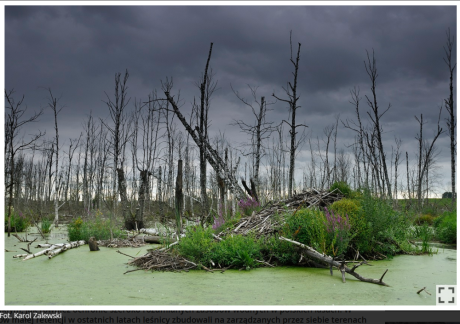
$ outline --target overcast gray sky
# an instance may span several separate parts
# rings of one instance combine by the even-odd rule
[[[89,114],[104,118],[108,116],[104,92],[113,95],[115,73],[129,70],[129,97],[145,100],[153,89],[161,90],[159,82],[167,77],[174,77],[174,94],[180,89],[184,115],[189,114],[194,96],[199,97],[199,91],[195,84],[203,72],[210,44],[214,42],[211,64],[219,89],[214,95],[209,115],[211,137],[221,131],[236,144],[247,138],[237,127],[229,125],[233,119],[248,119],[249,111],[232,93],[230,85],[248,99],[247,84],[259,87],[257,94],[270,99],[272,93],[285,98],[283,88],[292,78],[292,65],[290,61],[289,34],[291,30],[295,52],[298,43],[302,43],[298,83],[300,98],[297,121],[309,126],[308,131],[311,137],[322,137],[324,127],[333,124],[338,113],[341,119],[354,118],[354,108],[350,103],[350,90],[356,86],[361,89],[363,115],[368,108],[364,96],[370,94],[370,83],[364,67],[366,52],[374,50],[378,68],[377,93],[380,108],[385,109],[391,102],[392,108],[382,117],[385,147],[390,152],[396,136],[402,140],[402,152],[408,151],[413,163],[416,158],[416,135],[419,127],[413,115],[423,114],[426,123],[424,132],[428,139],[433,138],[440,105],[449,94],[449,71],[443,60],[447,28],[456,36],[456,6],[232,6],[5,6],[5,89],[15,89],[17,96],[25,95],[25,104],[32,110],[47,105],[47,94],[43,87],[51,89],[65,107],[59,117],[60,139],[68,143],[68,139],[77,137],[82,130],[82,124]],[[440,178],[439,192],[450,187],[450,162],[449,137],[445,133],[437,143],[440,153],[438,160]],[[267,119],[278,122],[288,118],[287,104],[276,101]],[[32,126],[53,133],[53,113],[48,109],[40,121]],[[338,131],[340,149],[352,143],[354,134],[341,126]],[[306,152],[299,154],[297,165],[299,170],[309,162]],[[442,126],[445,130],[447,113],[442,110]]]

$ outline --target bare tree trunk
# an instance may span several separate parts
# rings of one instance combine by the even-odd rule
[[[58,110],[57,105],[58,99],[54,97],[50,89],[48,89],[49,95],[49,101],[48,106],[52,109],[54,114],[55,136],[55,142],[54,140],[55,147],[54,151],[56,156],[55,161],[55,166],[54,189],[54,212],[55,210],[54,226],[58,228],[59,216],[58,209],[59,211],[58,189],[59,183],[58,179],[59,149],[59,138],[58,131],[57,114],[61,111],[63,107]]]
[[[152,174],[147,170],[141,170],[140,173],[141,184],[139,188],[138,199],[138,205],[136,209],[136,221],[137,229],[140,229],[145,227],[144,225],[144,221],[143,217],[144,213],[144,206],[146,198],[146,192],[148,195],[148,189],[149,176]]]
[[[455,135],[455,131],[456,123],[454,102],[453,95],[453,77],[456,63],[452,65],[452,50],[454,41],[454,37],[451,38],[450,33],[450,27],[447,32],[447,40],[446,47],[444,47],[446,57],[444,60],[448,66],[449,70],[450,77],[449,88],[450,92],[449,99],[445,99],[445,107],[449,114],[449,116],[447,120],[447,124],[449,129],[450,140],[451,162],[451,172],[452,194],[452,206],[455,206],[456,196],[455,173],[456,142]]]
[[[373,57],[372,64],[368,53],[367,52],[368,63],[364,62],[365,64],[366,71],[370,78],[372,84],[371,89],[373,96],[373,100],[371,100],[366,96],[368,103],[372,110],[373,116],[368,112],[369,117],[371,118],[376,136],[377,147],[381,158],[382,168],[383,174],[387,188],[387,194],[390,199],[392,197],[391,182],[390,182],[387,168],[385,150],[384,152],[382,137],[382,128],[380,124],[380,118],[390,109],[391,105],[390,103],[388,107],[383,113],[379,112],[377,101],[376,90],[376,80],[378,75],[377,73],[376,62],[375,57],[373,52]]]
[[[208,72],[209,64],[212,52],[213,43],[211,43],[203,77],[200,87],[200,102],[199,125],[199,129],[198,131],[203,140],[207,140],[207,110],[205,104],[206,88],[206,84],[208,81]],[[202,226],[206,222],[208,210],[208,205],[206,187],[207,166],[206,157],[206,148],[203,141],[199,147],[200,163],[200,185],[201,193],[202,209],[201,222]]]
[[[166,218],[163,212],[162,192],[162,168],[163,167],[159,166],[158,180],[157,182],[158,186],[157,191],[158,189],[157,195],[158,195],[157,199],[159,207],[159,211],[161,222],[164,223],[166,222]]]
[[[341,115],[337,115],[336,118],[335,130],[334,135],[334,160],[333,175],[333,179],[332,183],[338,181],[337,176],[337,138],[338,128],[339,116]]]
[[[70,144],[68,154],[69,163],[67,173],[67,178],[65,190],[64,195],[65,202],[68,202],[68,196],[71,174],[71,169],[73,156],[76,149],[79,145],[79,140],[80,142],[81,134],[80,136],[76,142],[71,139],[70,140]]]
[[[182,213],[183,195],[182,186],[183,188],[182,169],[182,160],[178,160],[178,170],[176,179],[175,198],[175,207],[176,223],[178,236],[181,233],[182,229]]]
[[[134,224],[130,216],[128,219],[128,207],[126,182],[123,168],[124,156],[124,149],[130,136],[129,131],[130,123],[124,111],[130,100],[126,98],[127,94],[127,81],[129,77],[128,71],[126,70],[123,81],[121,79],[121,73],[115,73],[115,90],[114,101],[112,101],[106,93],[107,99],[106,103],[109,109],[111,118],[114,124],[113,127],[108,126],[102,119],[101,121],[112,135],[112,139],[114,163],[113,167],[114,171],[113,197],[114,211],[115,213],[116,201],[117,203],[115,188],[116,188],[116,184],[115,180],[118,180],[118,192],[122,205],[123,218],[125,222],[125,225]]]
[[[398,196],[398,184],[397,186],[398,180],[398,168],[400,156],[401,139],[395,139],[396,143],[397,149],[395,157],[395,176],[394,195],[394,199],[396,200],[398,199],[397,194]]]
[[[297,94],[297,83],[299,63],[301,43],[298,43],[298,49],[295,63],[292,57],[292,41],[290,41],[291,49],[291,57],[290,61],[294,66],[294,74],[293,86],[289,81],[288,86],[289,86],[286,90],[289,100],[277,98],[273,93],[273,95],[275,98],[281,101],[289,103],[290,110],[291,116],[291,122],[290,124],[283,120],[285,122],[290,126],[290,153],[289,175],[288,186],[288,196],[291,197],[292,196],[293,186],[295,167],[295,155],[297,146],[296,139],[296,128],[300,126],[306,126],[304,125],[296,125],[296,111],[300,106],[296,105],[299,98]]]
[[[253,88],[249,86],[255,102],[259,104],[259,111],[257,112],[253,105],[240,96],[234,89],[233,91],[240,101],[251,108],[252,112],[256,119],[255,125],[248,124],[242,120],[236,120],[232,125],[238,125],[242,131],[251,136],[251,140],[255,141],[255,145],[252,145],[252,154],[254,157],[254,179],[258,192],[259,190],[259,177],[260,163],[262,156],[262,151],[263,147],[262,142],[265,139],[269,138],[274,129],[272,126],[273,122],[266,122],[267,107],[267,103],[262,95],[260,103],[257,101],[256,92],[257,88]],[[245,174],[245,181],[246,177],[246,171]]]
[[[440,107],[438,122],[437,127],[437,132],[432,140],[431,144],[429,144],[423,140],[423,114],[419,119],[415,116],[420,125],[420,133],[415,137],[419,142],[419,157],[418,166],[417,189],[417,195],[418,205],[419,211],[421,207],[422,191],[423,180],[425,175],[428,171],[430,163],[433,158],[434,151],[434,147],[435,143],[438,138],[443,132],[442,128],[440,128],[440,119],[442,107]]]
[[[409,201],[411,200],[411,196],[410,183],[409,176],[410,178],[409,170],[408,153],[406,150],[406,161],[407,177],[407,185],[408,197]]]
[[[135,229],[133,220],[129,216],[128,211],[129,213],[128,203],[127,192],[127,188],[124,170],[121,168],[117,168],[116,170],[117,172],[118,186],[121,204],[122,206],[122,212],[123,218],[125,221],[125,227],[128,231],[129,230]]]

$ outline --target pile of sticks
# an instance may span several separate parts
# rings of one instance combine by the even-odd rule
[[[302,208],[325,207],[336,201],[340,200],[344,197],[337,188],[331,192],[323,191],[321,192],[314,189],[294,195],[289,199],[275,203],[270,203],[259,211],[258,213],[253,212],[251,216],[244,217],[235,225],[234,229],[229,229],[224,231],[219,234],[219,237],[223,237],[230,234],[236,234],[245,235],[252,233],[257,237],[273,234],[284,222],[284,214],[295,212],[295,211]]]
[[[128,262],[128,265],[133,265],[139,267],[136,269],[127,271],[126,273],[135,271],[140,270],[148,270],[171,271],[187,271],[198,266],[194,263],[180,256],[176,255],[170,251],[165,249],[157,249],[155,250],[151,250],[146,254],[142,256],[134,258]],[[124,253],[117,251],[122,254]]]

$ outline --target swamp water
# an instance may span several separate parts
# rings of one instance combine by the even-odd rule
[[[46,255],[25,261],[14,259],[13,255],[24,253],[19,247],[27,248],[27,243],[21,243],[12,235],[9,239],[5,233],[5,249],[18,252],[5,252],[4,260],[5,272],[5,305],[170,305],[371,305],[436,305],[436,285],[457,284],[457,255],[456,250],[438,248],[438,253],[431,256],[397,256],[389,261],[372,262],[373,266],[362,265],[357,271],[365,277],[378,279],[388,267],[389,271],[383,279],[391,288],[363,282],[347,274],[346,283],[342,283],[340,272],[335,270],[332,278],[328,269],[301,268],[293,267],[261,268],[248,271],[228,270],[223,274],[219,272],[209,273],[202,270],[178,273],[137,271],[125,274],[122,273],[136,268],[125,265],[131,259],[115,251],[119,250],[131,256],[142,256],[151,246],[147,245],[140,248],[109,248],[101,247],[99,252],[90,252],[87,245],[69,250],[50,259]],[[49,243],[66,242],[65,232],[56,230],[49,236]],[[31,246],[31,252],[37,252],[43,249],[34,247],[39,243],[45,243],[41,236],[29,233],[28,240],[39,237]],[[424,287],[432,294],[416,292]],[[26,234],[20,233],[21,238]]]

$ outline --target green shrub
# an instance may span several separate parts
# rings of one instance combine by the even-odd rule
[[[269,259],[275,258],[280,264],[287,265],[295,265],[299,260],[300,256],[295,245],[289,242],[280,240],[276,234],[275,236],[266,237],[263,243],[262,249],[262,253]]]
[[[446,212],[442,215],[435,219],[434,223],[435,231],[436,238],[440,241],[444,243],[456,243],[457,239],[457,215],[456,210],[452,212]]]
[[[350,230],[351,226],[349,222],[349,217],[346,215],[344,216],[337,213],[335,215],[333,211],[329,211],[326,207],[325,212],[326,222],[325,224],[327,233],[326,238],[326,245],[331,250],[326,251],[328,255],[339,256],[347,252],[348,244],[350,240]]]
[[[217,234],[225,230],[230,228],[234,228],[235,224],[236,224],[240,221],[241,217],[241,213],[240,212],[236,212],[234,217],[226,220],[225,223],[216,228],[213,227],[215,233]]]
[[[46,218],[43,218],[41,222],[41,232],[44,234],[50,233],[51,229],[52,221],[50,219]]]
[[[285,218],[285,225],[282,230],[283,233],[286,237],[312,247],[317,250],[326,253],[326,227],[325,225],[326,219],[323,213],[317,209],[300,209],[295,214],[289,215]]]
[[[422,253],[428,253],[432,255],[433,251],[431,248],[428,243],[433,237],[433,232],[431,228],[432,227],[429,227],[427,223],[424,223],[423,225],[419,227],[418,231],[419,237],[422,241]]]
[[[351,198],[353,194],[353,192],[352,190],[346,182],[342,181],[338,181],[334,183],[330,186],[329,192],[331,192],[336,189],[337,189],[346,197]]]
[[[425,215],[434,216],[438,214],[437,207],[439,207],[432,203],[429,202],[425,204],[422,209],[422,214]]]
[[[360,200],[360,225],[365,225],[356,234],[352,242],[361,253],[370,253],[374,251],[387,255],[393,255],[400,251],[400,242],[404,242],[409,228],[408,219],[401,213],[393,209],[390,201],[371,196],[370,190],[364,190],[362,198]]]
[[[233,236],[229,235],[221,241],[213,246],[210,257],[214,263],[218,263],[222,266],[227,266],[232,265],[238,268],[244,267],[248,270],[258,266],[256,259],[260,259],[262,255],[261,251],[262,247],[261,242],[257,241],[251,236],[234,235]]]
[[[79,217],[70,223],[67,228],[68,230],[69,241],[73,241],[82,240],[88,241],[90,237],[95,237],[96,240],[106,240],[111,238],[111,231],[110,220],[106,220],[99,216],[97,216],[93,219],[84,221]],[[114,238],[118,238],[123,237],[124,233],[118,229],[114,229],[112,232]]]
[[[31,223],[28,217],[21,212],[22,211],[16,211],[12,206],[11,211],[11,231],[16,232],[25,232],[30,227]],[[6,214],[5,221],[5,232],[9,231],[8,230],[8,210],[6,207],[5,216]]]
[[[342,216],[348,215],[351,227],[351,233],[357,233],[361,231],[365,230],[366,225],[365,220],[363,215],[360,211],[360,204],[358,200],[348,199],[345,198],[335,202],[329,208],[334,212]]]
[[[181,238],[177,248],[178,253],[182,255],[186,258],[193,262],[200,263],[207,266],[211,262],[209,262],[212,250],[215,243],[212,235],[213,231],[211,227],[205,229],[200,225],[195,226],[190,226],[186,228],[186,233],[185,237]]]
[[[434,220],[434,217],[430,214],[426,214],[416,217],[416,219],[414,221],[414,225],[424,225],[422,224],[432,225]]]
[[[80,216],[78,218],[74,220],[69,223],[67,229],[68,231],[69,241],[73,241],[82,240],[82,233],[83,221]]]

